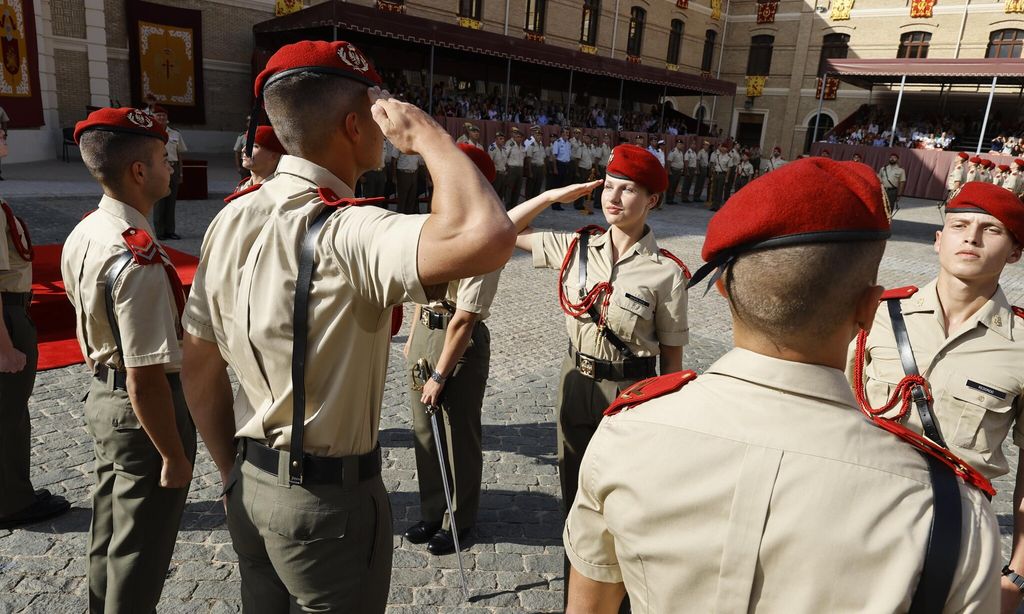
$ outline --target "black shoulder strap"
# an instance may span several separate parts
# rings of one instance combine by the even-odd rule
[[[933,492],[933,516],[923,569],[908,614],[929,614],[943,611],[953,582],[961,548],[962,510],[961,506],[959,481],[954,472],[931,455],[922,454],[928,463],[929,474]]]
[[[595,325],[598,325],[600,334],[627,359],[635,358],[635,355],[625,342],[614,333],[607,326],[599,326],[600,318],[600,314],[596,306],[592,304],[587,311]],[[587,273],[588,251],[590,233],[585,231],[580,233],[578,244],[578,261],[580,293],[581,298],[587,294]]]
[[[115,306],[113,292],[115,285],[128,266],[133,260],[133,255],[130,251],[126,251],[119,255],[109,269],[105,278],[105,304],[108,321],[111,328],[117,350],[120,355],[123,365],[124,357],[121,336],[115,312]]]
[[[337,209],[333,207],[325,207],[317,216],[309,227],[302,242],[294,298],[293,325],[293,343],[291,373],[293,392],[293,410],[289,466],[289,484],[303,484],[304,465],[303,435],[305,416],[305,370],[307,347],[309,304],[312,276],[315,265],[315,250],[319,236],[326,221]]]
[[[903,316],[899,299],[891,299],[886,301],[898,350],[903,368],[906,375],[920,375],[917,366],[905,321]],[[945,448],[949,448],[941,434],[938,422],[935,418],[924,390],[920,385],[914,385],[911,390],[914,403],[920,417],[925,435],[934,442]]]

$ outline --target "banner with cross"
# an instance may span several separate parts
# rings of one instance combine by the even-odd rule
[[[757,23],[760,24],[774,23],[779,4],[779,0],[758,0],[757,7]]]

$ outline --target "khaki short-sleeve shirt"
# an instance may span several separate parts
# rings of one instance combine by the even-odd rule
[[[1024,425],[1021,420],[1024,400],[1024,320],[1015,315],[1001,289],[958,330],[947,336],[944,329],[943,314],[936,290],[936,282],[932,281],[901,305],[919,371],[928,381],[934,401],[933,408],[942,434],[952,451],[991,479],[1004,475],[1010,470],[1001,446],[1011,430],[1014,444],[1024,448]],[[899,357],[888,309],[882,304],[876,313],[874,323],[866,341],[864,373],[866,394],[872,407],[882,407],[905,374]],[[904,421],[909,428],[920,433],[923,429],[916,409],[911,407]],[[856,342],[851,347],[848,375],[852,381]],[[887,416],[896,416],[898,404]]]
[[[591,237],[588,248],[587,293],[599,282],[611,281],[613,292],[607,309],[606,324],[638,357],[660,355],[660,345],[683,347],[688,341],[686,278],[678,264],[660,253],[653,231],[648,228],[645,235],[614,263],[609,232]],[[566,325],[571,343],[578,351],[602,360],[623,360],[622,354],[600,334],[597,325],[588,314],[578,318],[566,316]],[[534,235],[533,263],[536,268],[559,269],[576,234],[561,232],[541,232]],[[575,304],[580,300],[578,249],[573,252],[566,274],[559,281],[567,298]],[[594,305],[600,311],[603,298]]]
[[[118,351],[106,308],[106,277],[118,258],[127,251],[122,233],[131,227],[146,231],[152,238],[154,234],[145,216],[136,209],[105,195],[99,202],[98,210],[86,217],[74,228],[64,244],[61,259],[61,271],[67,295],[76,312],[76,333],[82,353],[95,363],[121,368],[164,365],[167,372],[178,372],[181,363],[180,326],[174,293],[163,265],[140,265],[134,261],[130,262],[113,287],[114,311],[121,337],[123,356]],[[170,260],[154,238],[163,261],[170,265]]]
[[[446,304],[454,305],[456,309],[475,314],[477,321],[483,321],[488,318],[490,308],[496,295],[501,269],[485,275],[448,282],[445,301],[432,301],[426,306],[441,313],[447,310]]]
[[[427,302],[417,271],[417,246],[426,215],[398,215],[376,207],[352,206],[338,209],[324,225],[315,249],[315,267],[309,299],[308,346],[306,365],[305,451],[320,456],[342,456],[367,453],[376,445],[390,338],[391,307],[404,301]],[[239,273],[233,321],[224,333],[232,366],[249,403],[236,409],[237,435],[265,441],[282,450],[290,444],[293,394],[291,377],[294,294],[300,246],[310,224],[324,207],[316,187],[327,187],[341,197],[352,197],[352,189],[324,168],[298,157],[284,158],[275,176],[259,191],[281,195],[261,232],[256,238]],[[276,185],[281,191],[266,192]]]
[[[22,249],[27,249],[27,231],[15,217],[16,228],[9,227],[5,213],[0,210],[0,292],[23,293],[30,292],[32,284],[32,269],[31,262],[24,260],[21,256],[15,241],[20,241]]]
[[[855,401],[842,372],[829,367],[784,361],[736,348],[679,391],[602,420],[582,462],[578,494],[570,509],[562,540],[574,569],[591,579],[609,583],[624,582],[636,612],[689,612],[907,612],[918,582],[930,532],[933,498],[926,461],[913,447],[869,423],[855,408]],[[961,483],[962,545],[945,612],[997,612],[1000,546],[995,515],[982,493]]]

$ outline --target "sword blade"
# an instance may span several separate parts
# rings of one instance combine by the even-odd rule
[[[435,445],[440,466],[444,493],[450,521],[450,525],[456,552],[463,594],[465,599],[469,599],[469,591],[464,568],[458,531],[455,519],[449,483],[447,475],[447,467],[444,457],[438,424],[438,414],[441,408],[437,408],[430,415]]]

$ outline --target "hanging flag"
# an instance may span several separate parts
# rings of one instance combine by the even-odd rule
[[[1024,13],[1024,0],[1005,0],[1004,12],[1008,14],[1013,13]]]
[[[851,12],[854,6],[855,0],[833,0],[831,10],[830,19],[834,21],[845,20],[849,20],[851,17]]]
[[[746,96],[749,98],[753,98],[762,96],[766,80],[766,76],[748,76],[745,77],[746,87]]]
[[[711,0],[711,18],[716,20],[721,19],[722,11],[722,0]]]
[[[303,9],[303,4],[302,0],[276,0],[275,16],[281,16],[293,13]]]
[[[837,98],[837,94],[840,81],[837,77],[831,77],[831,76],[826,79],[824,90],[824,100],[834,100]],[[815,99],[822,98],[822,80],[819,76],[816,81],[816,88]]]
[[[936,0],[911,0],[910,18],[931,18],[933,15],[933,10]]]
[[[779,0],[758,0],[757,9],[757,24],[774,23],[779,3]]]

